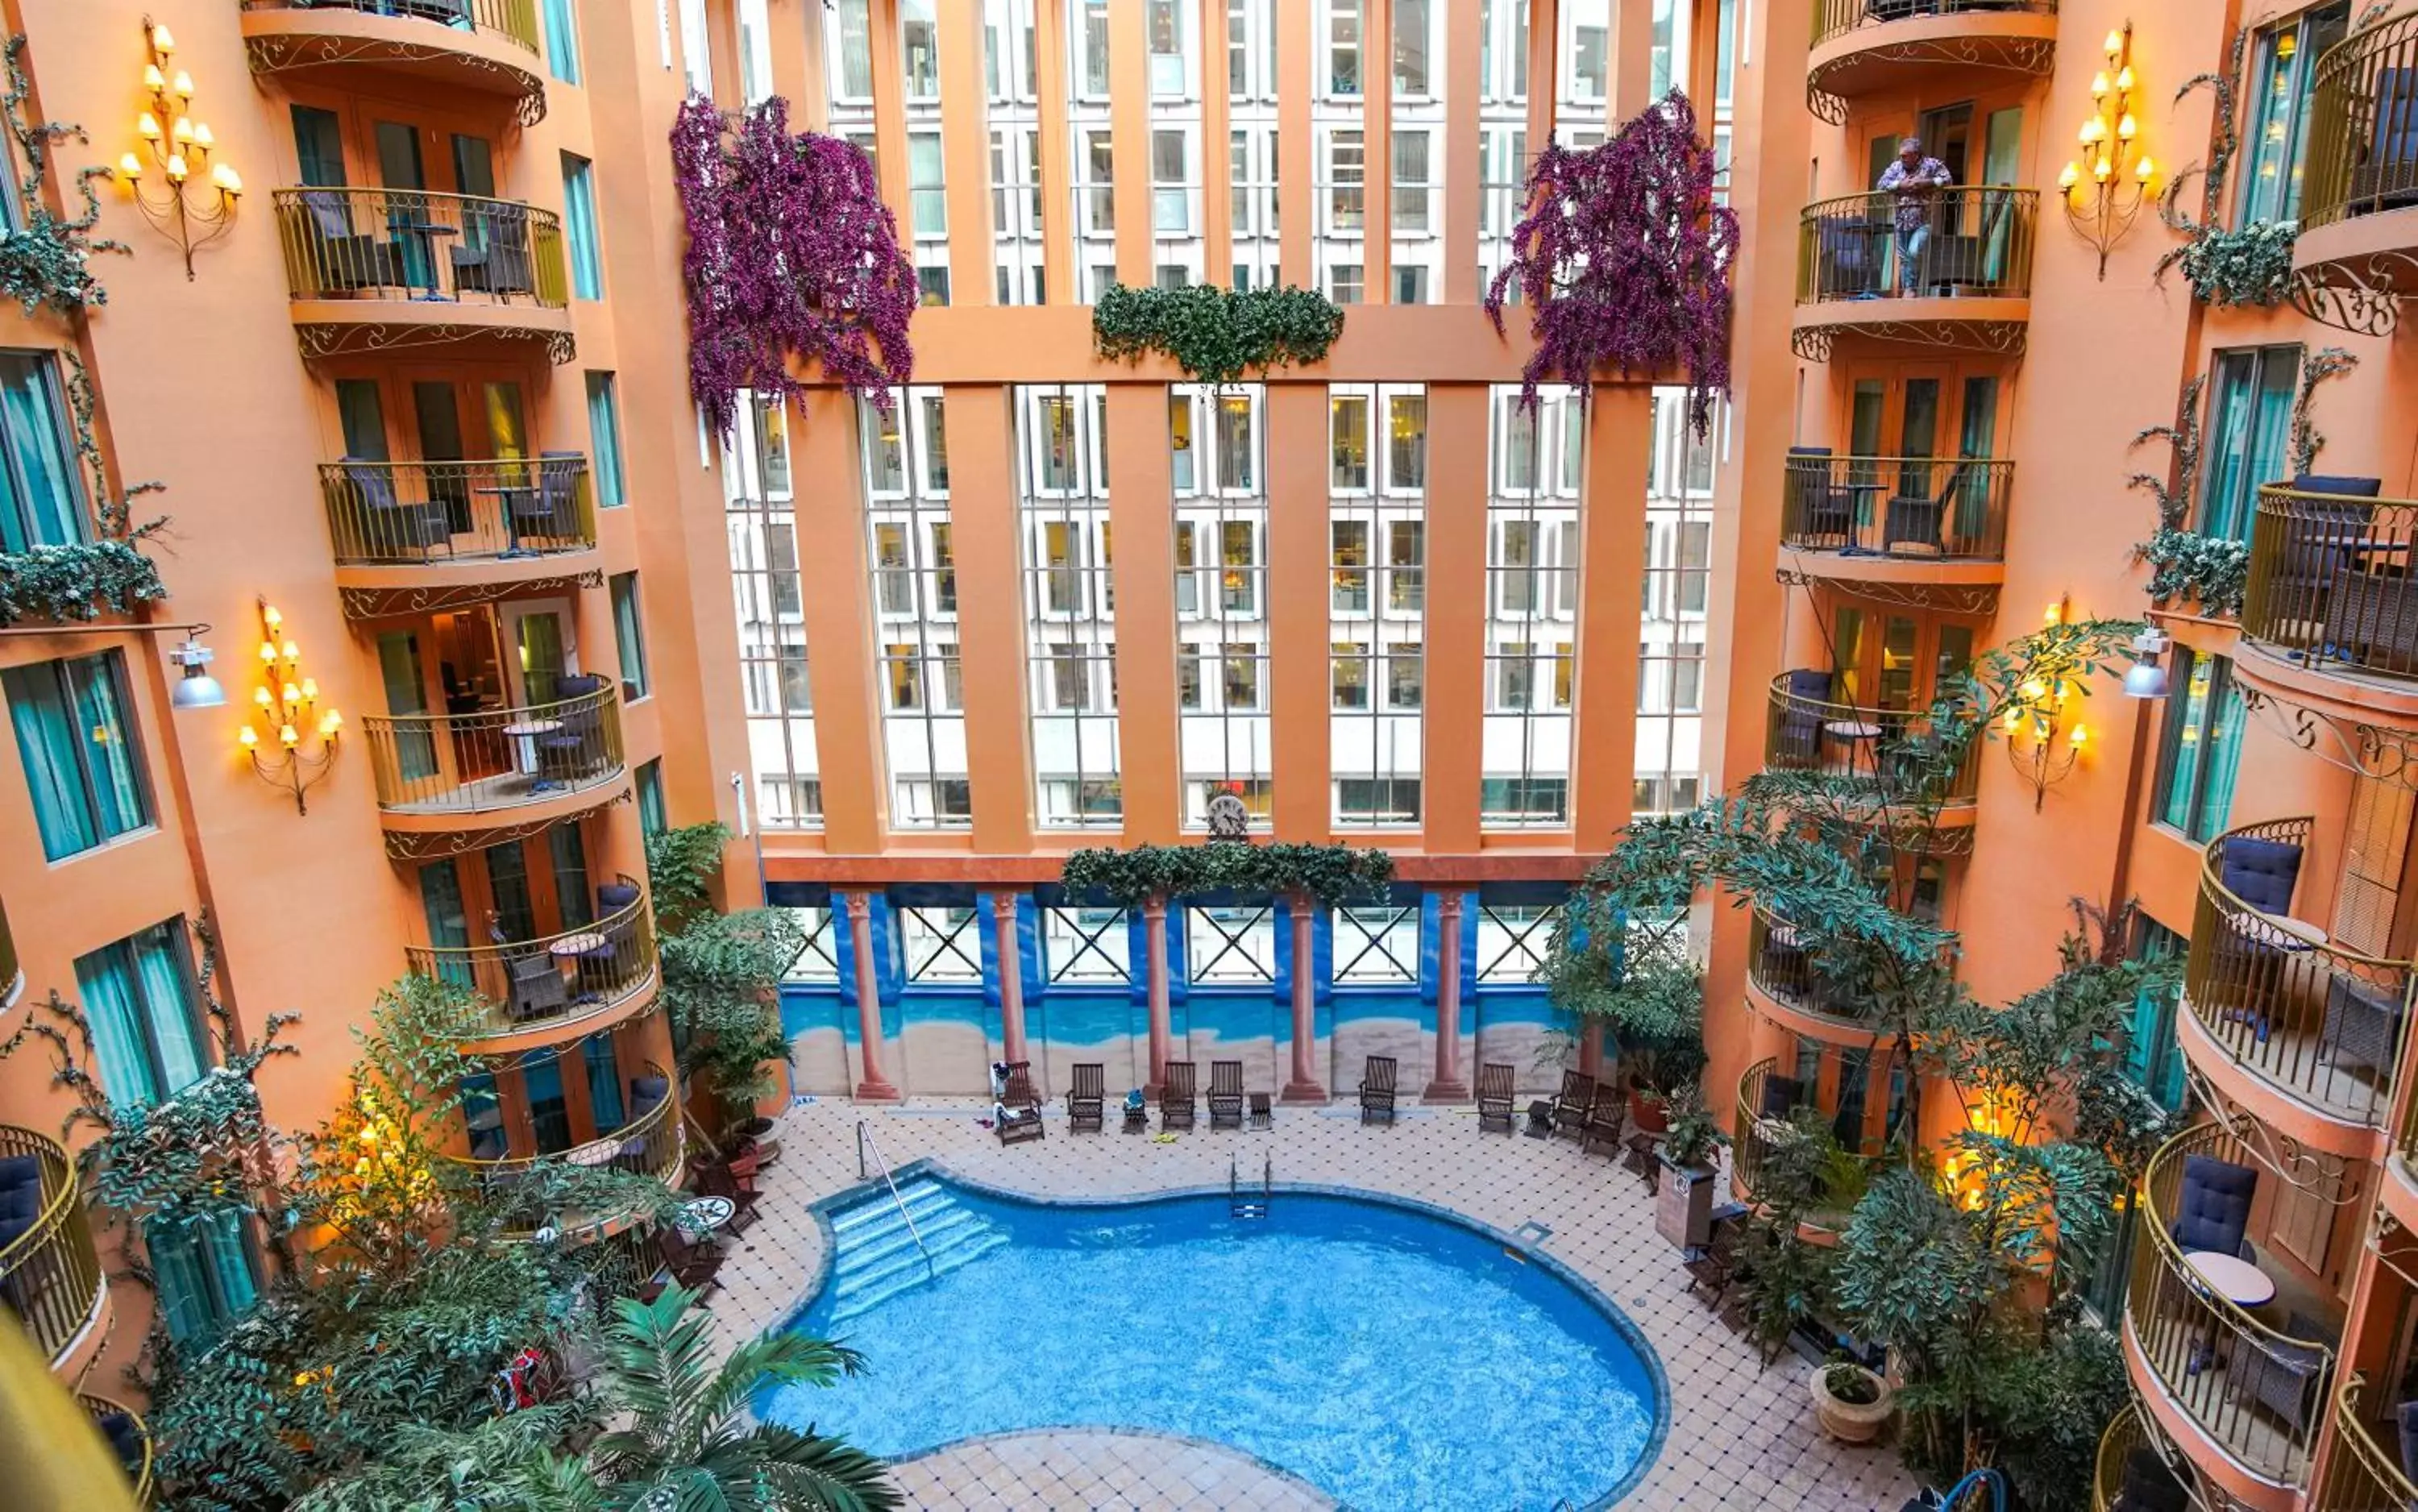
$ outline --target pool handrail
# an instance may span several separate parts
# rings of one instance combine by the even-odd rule
[[[882,1179],[892,1199],[919,1251],[926,1260],[928,1274],[935,1272],[933,1260],[898,1192],[890,1165],[872,1135],[866,1121],[861,1119],[856,1123],[861,1178],[865,1172],[865,1153],[869,1145],[879,1164]]]

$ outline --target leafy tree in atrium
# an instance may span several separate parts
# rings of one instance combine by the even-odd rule
[[[661,832],[648,840],[648,871],[658,927],[663,1001],[671,1017],[681,1073],[696,1077],[720,1111],[724,1139],[755,1116],[755,1104],[777,1088],[770,1067],[788,1060],[791,1048],[780,1024],[777,984],[805,947],[805,931],[788,911],[768,907],[723,913],[714,907],[712,889],[731,834],[726,826],[711,822]]]

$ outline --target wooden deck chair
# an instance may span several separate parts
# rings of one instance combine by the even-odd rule
[[[1213,1129],[1222,1127],[1241,1128],[1243,1123],[1245,1101],[1242,1062],[1238,1061],[1213,1061],[1211,1084],[1206,1096]]]
[[[1161,1129],[1195,1127],[1197,1108],[1197,1070],[1195,1062],[1188,1061],[1171,1061],[1166,1063],[1166,1078],[1160,1093]]]
[[[1366,1058],[1363,1076],[1358,1091],[1361,1120],[1364,1123],[1380,1115],[1390,1124],[1395,1118],[1398,1083],[1398,1063],[1396,1058],[1371,1055]]]
[[[1070,1131],[1102,1132],[1105,1100],[1104,1080],[1104,1063],[1076,1063],[1073,1067],[1073,1084],[1066,1100]]]
[[[1560,1090],[1553,1104],[1553,1122],[1556,1132],[1567,1133],[1573,1129],[1584,1129],[1591,1110],[1596,1091],[1596,1078],[1576,1071],[1565,1071]]]
[[[1041,1116],[1041,1098],[1033,1081],[1029,1061],[1007,1062],[1006,1087],[1000,1100],[1005,1113],[998,1120],[995,1132],[1002,1145],[1046,1136]]]
[[[1611,1086],[1599,1086],[1595,1092],[1582,1138],[1582,1153],[1589,1152],[1599,1138],[1616,1150],[1620,1142],[1626,1101],[1625,1093]]]
[[[1490,1062],[1481,1065],[1476,1083],[1476,1095],[1480,1130],[1499,1125],[1503,1132],[1509,1133],[1514,1130],[1514,1068],[1510,1063]]]

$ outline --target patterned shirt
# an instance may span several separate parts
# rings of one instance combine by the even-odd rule
[[[1910,232],[1925,224],[1933,194],[1912,190],[1908,186],[1928,185],[1944,188],[1951,181],[1948,168],[1936,158],[1923,157],[1913,172],[1908,172],[1902,158],[1890,161],[1876,185],[1879,191],[1895,194],[1894,224],[1899,232]]]

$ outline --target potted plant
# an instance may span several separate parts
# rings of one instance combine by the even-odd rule
[[[1669,1119],[1661,1154],[1661,1171],[1657,1214],[1657,1230],[1669,1241],[1683,1247],[1699,1247],[1709,1242],[1711,1210],[1718,1170],[1717,1152],[1725,1139],[1694,1083],[1690,1083],[1672,1093],[1661,1105]]]
[[[1820,1427],[1831,1438],[1841,1443],[1864,1443],[1876,1439],[1891,1414],[1893,1393],[1885,1380],[1876,1373],[1844,1358],[1838,1358],[1815,1367],[1811,1374],[1811,1391]]]

